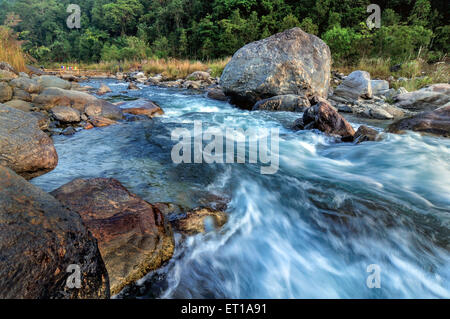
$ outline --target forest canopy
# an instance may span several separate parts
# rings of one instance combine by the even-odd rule
[[[170,57],[207,60],[229,56],[245,44],[296,26],[323,39],[331,48],[335,61],[348,62],[356,61],[362,57],[389,57],[394,63],[416,58],[419,53],[432,62],[442,59],[448,53],[450,29],[447,0],[406,0],[378,1],[382,14],[381,27],[369,30],[365,22],[369,14],[366,10],[371,1],[365,0],[326,0],[322,1],[302,0],[88,0],[0,0],[0,23],[14,29],[26,52],[39,61],[71,61],[90,62]],[[81,9],[81,29],[69,29],[65,23],[69,14],[66,10],[70,3],[77,3]]]

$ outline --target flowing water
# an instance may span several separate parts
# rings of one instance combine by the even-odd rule
[[[105,81],[114,91],[108,96],[116,99],[145,98],[158,102],[165,111],[165,116],[153,120],[128,122],[109,127],[79,132],[72,137],[58,136],[53,139],[59,155],[59,166],[53,171],[33,180],[34,184],[50,191],[78,177],[112,177],[118,179],[130,190],[150,202],[171,202],[188,207],[199,206],[214,195],[228,198],[229,222],[220,230],[183,239],[178,235],[175,255],[163,268],[148,275],[117,297],[161,298],[450,298],[450,139],[427,137],[412,133],[404,135],[386,135],[382,141],[358,144],[339,143],[317,131],[293,131],[288,128],[301,114],[282,112],[253,112],[237,109],[225,102],[215,101],[188,91],[151,87],[121,95],[127,84],[114,81]],[[182,127],[192,130],[194,120],[201,120],[204,127],[237,128],[280,128],[279,169],[275,175],[261,175],[259,164],[173,164],[170,154],[175,142],[171,140],[171,130]],[[378,265],[380,272],[380,288],[368,288],[366,280],[373,273],[367,271],[368,265]],[[356,129],[361,120],[352,118],[351,123]],[[100,81],[93,81],[85,84],[98,87]]]

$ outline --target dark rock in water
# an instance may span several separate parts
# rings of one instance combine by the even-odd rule
[[[106,269],[95,240],[86,228],[78,214],[67,209],[53,197],[23,179],[7,168],[0,166],[0,298],[5,299],[15,298],[24,299],[83,298],[109,298],[109,281]],[[81,288],[69,288],[67,284],[69,277],[75,270],[68,268],[71,264],[80,269]]]
[[[123,112],[126,113],[136,115],[144,115],[148,117],[148,118],[152,118],[158,115],[162,115],[165,113],[164,112],[159,105],[155,102],[148,100],[142,99],[138,100],[121,104],[120,107],[121,107]],[[128,107],[130,105],[133,107]]]
[[[425,133],[446,137],[450,137],[450,102],[444,106],[433,111],[423,112],[408,118],[402,119],[392,124],[388,127],[387,131],[393,133],[401,133],[406,130],[410,130]]]
[[[361,125],[356,132],[354,136],[354,141],[357,143],[361,143],[367,141],[376,141],[377,139],[378,133],[379,132],[374,129],[368,127],[364,125]]]
[[[208,98],[221,101],[227,101],[228,99],[223,90],[216,88],[208,91],[207,96]]]
[[[279,95],[294,94],[309,97],[316,95],[326,98],[329,89],[331,57],[330,49],[321,39],[313,35],[306,33],[299,28],[293,28],[259,41],[248,44],[237,51],[225,68],[220,80],[220,84],[226,95],[231,97],[233,103],[243,107],[251,108],[257,101]]]
[[[90,116],[89,118],[89,122],[95,127],[104,127],[118,123],[116,121],[108,119],[103,117],[97,116]]]
[[[62,135],[71,136],[69,135],[74,135],[76,132],[76,130],[72,127],[70,126],[66,128],[61,132]]]
[[[304,112],[303,119],[303,124],[305,129],[317,129],[327,134],[333,135],[337,135],[341,137],[343,141],[352,141],[354,136],[355,132],[351,125],[329,104],[325,102],[319,102],[319,103],[309,108]]]
[[[84,113],[88,116],[100,116],[112,120],[119,120],[123,118],[123,113],[121,108],[107,101],[103,100],[98,100],[96,101],[87,103],[84,109]]]
[[[77,179],[52,192],[55,197],[72,210],[78,212],[93,235],[97,238],[99,247],[107,268],[110,280],[112,294],[116,294],[127,285],[145,276],[149,271],[159,268],[163,263],[172,257],[174,246],[173,236],[169,225],[166,224],[163,214],[155,207],[131,193],[118,181],[114,179],[97,178],[93,179]]]
[[[173,227],[176,230],[187,235],[194,235],[199,233],[203,233],[208,231],[208,225],[215,229],[221,228],[227,222],[228,218],[227,214],[221,211],[214,210],[210,208],[200,207],[186,213],[184,217],[171,221]]]
[[[40,130],[38,119],[34,116],[14,108],[2,105],[0,108],[0,164],[10,168],[20,175],[28,179],[34,178],[54,169],[58,162],[58,156],[54,147],[52,139]]]
[[[128,86],[128,90],[139,90],[139,88],[135,83],[131,82],[130,82]]]
[[[293,130],[304,130],[305,128],[304,124],[303,123],[303,118],[298,118],[294,123],[292,127]]]
[[[298,95],[291,94],[287,95],[282,95],[259,101],[254,105],[253,110],[283,111],[296,112],[303,112],[310,106],[310,102],[306,97]]]

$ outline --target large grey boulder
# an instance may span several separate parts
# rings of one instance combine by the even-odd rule
[[[409,110],[414,111],[423,111],[434,110],[444,105],[450,101],[450,84],[444,83],[435,84],[425,88],[415,91],[397,95],[395,98],[396,106]]]
[[[353,72],[346,77],[340,85],[336,88],[332,97],[330,98],[339,102],[352,102],[356,101],[360,98],[368,99],[372,98],[373,94],[372,89],[370,75],[368,72],[359,70]]]
[[[41,75],[43,76],[36,77],[36,81],[40,87],[41,90],[43,90],[50,87],[54,87],[69,90],[71,87],[71,83],[58,77],[49,75]]]
[[[8,167],[20,175],[28,179],[41,175],[55,168],[58,162],[58,156],[53,144],[52,139],[40,129],[38,119],[34,116],[14,108],[4,105],[0,105],[0,165]]]
[[[306,97],[298,95],[291,94],[287,95],[282,95],[273,97],[259,101],[254,105],[253,110],[281,111],[298,112],[304,112],[307,108],[311,106],[309,101]]]
[[[53,197],[25,180],[6,167],[0,166],[0,299],[41,299],[110,298],[108,275],[97,245],[96,239],[90,233],[77,213],[69,210]],[[69,286],[75,282],[69,278],[78,268],[80,272],[80,288]]]
[[[386,95],[389,91],[389,82],[385,80],[371,80],[371,86],[373,95]]]
[[[231,97],[233,103],[246,107],[251,107],[259,100],[279,95],[293,94],[311,97],[315,95],[326,98],[329,89],[331,56],[329,47],[319,38],[303,31],[299,28],[293,28],[265,39],[248,44],[237,51],[225,68],[220,79],[220,84],[225,93]]]
[[[13,90],[12,89],[6,82],[0,82],[0,103],[2,103],[11,100],[13,94]]]
[[[17,78],[12,80],[8,83],[14,88],[16,88],[21,89],[31,94],[35,93],[39,93],[40,89],[40,87],[36,80],[23,77],[19,77]]]

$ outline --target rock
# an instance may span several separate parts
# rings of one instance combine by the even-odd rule
[[[0,70],[0,81],[9,81],[18,77],[16,74],[5,70]]]
[[[10,81],[9,84],[14,88],[18,88],[23,90],[31,94],[34,93],[39,93],[40,89],[40,87],[36,80],[22,77],[20,77]]]
[[[30,102],[32,101],[32,97],[29,93],[24,90],[18,88],[14,88],[13,91],[13,95],[12,99],[26,101],[26,102]]]
[[[50,118],[45,114],[41,112],[30,112],[28,114],[34,117],[38,122],[38,126],[42,131],[46,131],[49,129],[50,123]]]
[[[85,106],[84,111],[85,114],[90,117],[95,116],[100,116],[112,120],[119,120],[123,118],[123,113],[121,108],[111,103],[104,100],[96,100],[95,102],[90,102]]]
[[[28,179],[34,178],[54,169],[58,162],[58,156],[54,147],[53,142],[45,133],[40,130],[37,118],[17,109],[6,106],[0,107],[0,164],[10,168],[20,175]]]
[[[57,106],[53,108],[52,107],[51,112],[52,114],[55,119],[63,123],[69,123],[80,122],[81,118],[80,112],[77,110],[70,107],[64,106]]]
[[[128,86],[128,90],[139,90],[139,87],[136,86],[138,85],[134,84],[136,83],[130,82]]]
[[[207,94],[207,97],[211,99],[222,101],[227,101],[228,99],[223,90],[216,88],[209,90]]]
[[[98,95],[101,95],[112,92],[112,91],[109,87],[104,84],[103,83],[97,92]]]
[[[89,122],[95,127],[103,127],[115,124],[118,123],[115,121],[104,117],[98,116],[89,116]]]
[[[303,119],[303,124],[305,129],[317,129],[327,134],[332,135],[337,135],[341,137],[343,141],[349,141],[353,140],[355,132],[351,125],[328,103],[324,102],[319,102],[319,103],[309,108],[304,112]]]
[[[19,77],[21,77],[30,78],[30,77],[27,73],[23,72],[19,72]]]
[[[53,197],[20,177],[8,168],[0,166],[0,299],[39,299],[80,298],[90,299],[95,298],[110,298],[108,275],[106,269],[95,240],[86,228],[78,214],[67,209]],[[81,289],[71,289],[66,285],[67,281],[73,270],[68,271],[69,265],[76,265],[80,268]]]
[[[357,130],[354,136],[354,141],[357,143],[361,143],[367,141],[376,141],[377,139],[378,133],[379,132],[374,129],[368,127],[364,125],[361,125]]]
[[[6,71],[14,74],[18,75],[18,72],[9,64],[5,62],[0,62],[0,70]]]
[[[290,94],[288,95],[282,95],[273,97],[259,101],[254,105],[253,110],[283,111],[296,112],[304,112],[309,106],[310,108],[310,103],[308,99],[303,96]]]
[[[74,135],[76,132],[76,130],[71,126],[67,127],[61,132],[62,135],[69,136]]]
[[[20,100],[12,100],[5,103],[4,104],[10,107],[12,107],[20,110],[24,112],[29,112],[34,111],[38,108],[33,107],[33,106],[31,103]]]
[[[49,74],[41,69],[28,65],[26,65],[27,70],[33,74],[38,75],[45,75]]]
[[[401,133],[406,130],[409,130],[436,135],[447,137],[450,137],[450,102],[445,105],[433,111],[426,111],[415,115],[411,117],[402,119],[392,124],[388,127],[387,131],[393,133]]]
[[[129,114],[138,115],[144,115],[150,118],[152,118],[158,115],[162,115],[165,113],[164,112],[158,104],[154,102],[147,100],[143,99],[139,99],[131,102],[122,104],[121,107],[123,111],[124,112]],[[132,107],[128,107],[128,105],[132,105]]]
[[[98,245],[109,275],[112,294],[116,294],[127,285],[145,276],[149,271],[159,268],[163,263],[171,258],[174,250],[174,243],[170,226],[165,223],[165,219],[161,212],[150,204],[131,193],[118,181],[114,179],[97,178],[93,179],[77,179],[50,193],[60,201],[74,211],[78,212],[89,230],[98,241]]]
[[[2,103],[11,100],[11,99],[13,95],[13,91],[12,89],[8,84],[4,82],[0,82],[0,103]]]
[[[299,28],[293,28],[259,41],[248,44],[237,51],[225,68],[220,79],[220,84],[226,95],[230,96],[233,103],[246,107],[251,107],[259,100],[279,95],[294,94],[309,97],[316,95],[326,98],[329,89],[331,56],[329,47],[318,37],[304,32]]]
[[[395,97],[396,106],[409,110],[414,111],[421,111],[434,110],[444,105],[450,101],[450,84],[437,84],[412,92],[400,94]]]
[[[41,90],[45,90],[47,88],[58,88],[66,90],[70,90],[71,88],[71,83],[58,77],[50,75],[43,75],[36,78],[38,80],[36,80],[41,89]]]
[[[373,96],[370,77],[369,73],[365,71],[358,71],[353,72],[343,80],[343,82],[335,90],[332,99],[339,102],[352,102],[357,100],[361,98],[367,99]]]
[[[373,95],[384,95],[388,93],[389,89],[389,82],[384,80],[371,80],[371,86]]]
[[[158,74],[152,77],[149,77],[147,81],[148,81],[149,84],[157,84],[161,82],[162,80],[163,82],[163,76],[160,74]]]
[[[122,80],[124,79],[124,75],[123,72],[117,72],[116,75],[116,79],[118,80]]]
[[[189,81],[185,81],[182,85],[183,88],[189,89],[198,90],[202,87],[202,83],[199,81],[193,81],[187,80]]]
[[[78,79],[75,75],[71,74],[64,73],[59,76],[60,78],[66,81],[73,82],[77,82],[78,80]],[[72,82],[71,85],[73,85]]]
[[[143,83],[147,81],[147,78],[143,72],[137,72],[130,74],[129,78],[133,81],[136,81],[140,83]]]
[[[186,80],[195,81],[209,81],[211,77],[209,73],[208,72],[200,71],[195,71],[186,77]]]
[[[214,210],[210,208],[201,207],[188,212],[187,212],[185,216],[181,218],[173,220],[171,223],[175,230],[176,230],[187,235],[194,235],[199,233],[203,233],[209,230],[209,226],[213,226],[211,228],[219,229],[227,222],[228,218],[227,214],[221,211]]]

